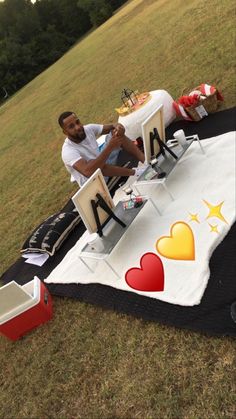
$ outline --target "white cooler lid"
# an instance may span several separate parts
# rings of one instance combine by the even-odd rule
[[[21,286],[14,281],[12,281],[4,286],[0,288],[0,325],[11,319],[15,317],[26,310],[32,307],[38,303],[40,298],[40,286],[39,288],[40,281],[36,276],[33,280],[23,286]]]

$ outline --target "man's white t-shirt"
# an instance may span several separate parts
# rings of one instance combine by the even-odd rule
[[[74,170],[73,166],[76,162],[82,158],[89,160],[97,158],[99,154],[99,148],[96,139],[98,137],[101,135],[103,129],[103,125],[95,124],[84,125],[85,135],[86,133],[86,138],[78,144],[72,141],[68,138],[65,139],[62,149],[62,159],[64,163],[67,170],[72,176],[79,184],[81,187],[87,180],[87,178],[75,169]]]

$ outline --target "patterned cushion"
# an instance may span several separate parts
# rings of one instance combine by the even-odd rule
[[[30,252],[35,253],[48,253],[51,257],[57,251],[64,241],[72,231],[77,224],[81,221],[81,219],[77,211],[70,212],[61,212],[54,214],[50,216],[37,227],[30,236],[25,242],[21,249],[21,253]]]

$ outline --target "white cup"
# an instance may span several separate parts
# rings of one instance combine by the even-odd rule
[[[132,193],[133,191],[132,187],[129,185],[127,185],[123,188],[121,189],[126,193],[124,194],[128,194],[127,195]]]
[[[102,252],[104,250],[104,246],[102,238],[96,233],[91,233],[88,239],[88,243],[92,250],[99,251],[97,252]]]
[[[174,137],[182,147],[186,145],[187,141],[186,142],[186,137],[184,132],[182,129],[177,131],[173,134]]]

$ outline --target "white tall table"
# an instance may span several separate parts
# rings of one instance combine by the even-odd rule
[[[156,90],[150,92],[151,97],[146,103],[142,105],[136,110],[125,116],[119,116],[118,122],[122,124],[125,128],[126,135],[132,140],[142,136],[142,130],[141,126],[144,121],[163,103],[164,115],[164,122],[166,128],[176,117],[176,115],[173,106],[173,98],[164,90]]]

